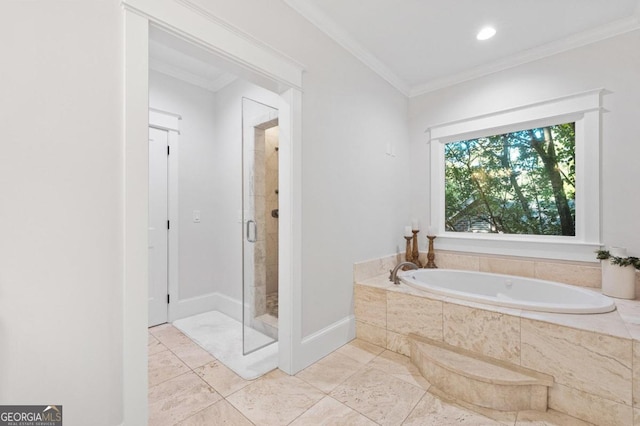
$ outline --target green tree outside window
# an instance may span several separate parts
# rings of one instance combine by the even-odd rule
[[[552,235],[575,236],[575,122],[562,124],[448,143],[445,147],[445,226],[447,231],[460,232],[479,232],[513,234]]]

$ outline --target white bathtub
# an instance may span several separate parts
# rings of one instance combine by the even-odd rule
[[[439,295],[446,296],[488,304],[533,311],[582,314],[593,313],[603,313],[615,310],[615,305],[612,299],[596,292],[575,286],[534,279],[487,273],[440,269],[421,269],[402,272],[398,274],[402,282],[414,288]]]

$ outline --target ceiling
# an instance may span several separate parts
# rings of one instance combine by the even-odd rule
[[[150,27],[149,45],[149,68],[190,83],[213,92],[216,92],[236,80],[237,76],[225,71],[220,59],[191,43],[185,41],[155,27]]]
[[[640,0],[365,0],[283,0],[289,5],[344,47],[407,96],[413,96],[504,69],[640,28]],[[493,25],[497,31],[496,37],[483,42],[477,41],[475,35],[484,25]]]

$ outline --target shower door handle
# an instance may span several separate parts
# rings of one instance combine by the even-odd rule
[[[246,223],[246,237],[248,242],[255,243],[257,240],[257,226],[255,221],[253,220],[248,220]],[[253,226],[253,230],[254,230],[253,234],[254,236],[252,240],[250,232],[251,225],[250,227],[251,223]]]

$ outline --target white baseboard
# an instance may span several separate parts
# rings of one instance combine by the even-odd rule
[[[355,338],[355,315],[349,315],[310,335],[302,339],[300,347],[300,353],[296,356],[294,368],[296,372],[301,370],[312,364],[337,349]]]
[[[243,312],[242,307],[242,300],[235,299],[219,293],[215,293],[217,297],[216,302],[216,310],[236,320],[237,321],[242,322],[242,316]]]
[[[187,317],[214,310],[218,311],[238,321],[242,321],[242,305],[241,301],[237,300],[216,292],[192,298],[185,299],[174,302],[172,301],[170,305],[170,322]]]

